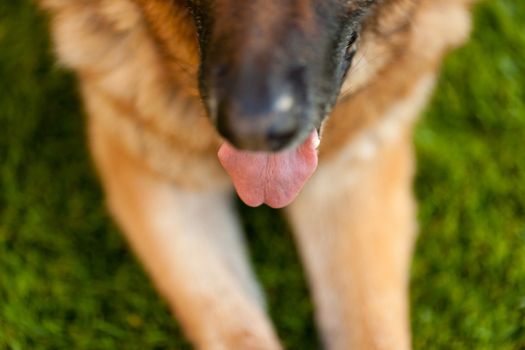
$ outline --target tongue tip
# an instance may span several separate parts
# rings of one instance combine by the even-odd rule
[[[265,203],[264,200],[260,199],[247,198],[240,196],[239,197],[247,206],[255,208],[260,206]]]
[[[283,198],[276,198],[271,196],[269,197],[251,197],[244,195],[244,193],[240,191],[237,191],[238,194],[243,203],[250,207],[258,207],[264,204],[274,209],[280,209],[285,207],[292,203],[296,196],[289,197]]]
[[[266,199],[264,203],[265,204],[270,207],[274,209],[280,209],[285,207],[292,203],[295,198],[296,197],[289,199],[282,201],[284,200],[280,200],[276,201],[269,199],[271,200]]]
[[[243,203],[250,207],[255,208],[260,206],[264,204],[273,209],[280,209],[285,207],[291,204],[295,198],[283,200],[275,200],[271,198],[259,199],[247,199],[240,196],[239,197]]]

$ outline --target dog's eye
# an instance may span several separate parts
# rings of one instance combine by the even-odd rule
[[[358,33],[354,31],[351,35],[346,49],[345,58],[348,62],[351,62],[357,50]]]

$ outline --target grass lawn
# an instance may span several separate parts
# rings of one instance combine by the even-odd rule
[[[0,4],[0,349],[161,349],[188,348],[164,303],[157,295],[104,209],[103,198],[86,150],[82,114],[73,77],[55,64],[50,51],[44,19],[29,0],[2,0]],[[415,135],[419,161],[416,190],[420,203],[420,235],[412,270],[412,322],[415,349],[525,349],[525,3],[521,0],[500,0],[481,3],[475,10],[476,28],[471,43],[449,56],[436,95]],[[272,315],[280,335],[289,349],[314,349],[318,347],[304,278],[286,225],[276,211],[265,208],[255,210],[241,207],[257,272],[267,292]]]

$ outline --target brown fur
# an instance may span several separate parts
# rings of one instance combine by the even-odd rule
[[[215,158],[220,139],[208,120],[198,96],[197,77],[199,55],[196,34],[189,14],[178,0],[41,0],[42,5],[52,13],[52,28],[58,55],[64,64],[77,72],[88,112],[91,149],[108,197],[111,210],[160,291],[168,300],[188,336],[201,349],[279,349],[280,345],[264,310],[264,302],[246,259],[239,225],[231,209],[229,180]],[[413,161],[411,146],[411,126],[430,93],[443,54],[466,39],[469,29],[468,0],[385,0],[374,17],[367,20],[355,62],[331,117],[323,125],[319,169],[287,212],[296,230],[296,236],[309,276],[316,304],[316,313],[325,344],[331,349],[404,349],[410,347],[407,299],[408,269],[415,230],[414,207],[411,192]]]

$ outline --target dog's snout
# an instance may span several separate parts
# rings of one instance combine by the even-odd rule
[[[306,127],[304,118],[309,114],[306,110],[307,106],[305,99],[305,84],[297,84],[299,69],[294,69],[294,74],[285,73],[281,74],[276,74],[254,67],[254,69],[239,73],[225,74],[224,67],[220,71],[220,79],[215,80],[213,95],[216,100],[216,108],[214,112],[218,130],[228,141],[238,148],[257,151],[278,151],[292,144]]]

